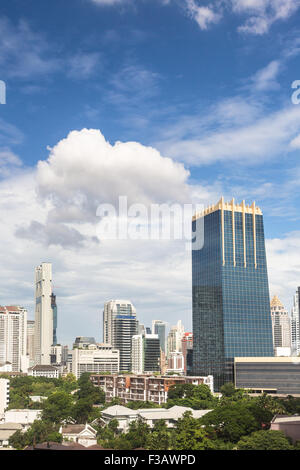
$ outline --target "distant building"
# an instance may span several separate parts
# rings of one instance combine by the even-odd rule
[[[12,371],[16,372],[24,371],[22,370],[26,365],[27,343],[27,311],[25,308],[18,306],[9,306],[5,307],[0,307],[0,363],[10,362],[12,365]],[[23,372],[27,372],[27,368],[25,371]]]
[[[168,356],[168,362],[167,373],[172,372],[178,373],[184,375],[185,366],[183,353],[181,352],[171,352]]]
[[[35,342],[34,338],[35,330],[35,322],[32,320],[28,320],[27,323],[27,354],[29,357],[29,364],[30,366],[34,365],[35,357]]]
[[[91,344],[85,348],[76,348],[70,351],[70,356],[67,364],[68,372],[74,374],[78,380],[82,374],[86,372],[96,374],[107,372],[108,373],[119,373],[119,366],[120,358],[119,351],[111,346],[106,344]]]
[[[300,353],[300,287],[298,287],[296,293],[293,298],[293,305],[291,315],[291,333],[292,353],[293,355],[298,356]]]
[[[10,447],[9,442],[10,437],[17,431],[22,431],[24,427],[20,424],[16,423],[0,423],[0,448],[8,448]]]
[[[56,364],[62,364],[62,346],[60,345],[51,346],[51,365]]]
[[[60,374],[60,372],[58,368],[50,365],[37,365],[28,369],[28,375],[30,376],[37,377],[58,378],[59,378]]]
[[[91,374],[91,380],[94,385],[102,388],[105,393],[106,401],[110,401],[116,397],[121,399],[124,404],[130,401],[148,401],[156,403],[160,405],[167,402],[169,388],[174,385],[187,383],[195,385],[206,384],[213,394],[214,388],[213,376],[203,377],[197,377],[171,376],[129,375],[109,375]]]
[[[201,213],[194,215],[192,223],[192,231],[195,235],[192,252],[193,316],[193,375],[213,375],[217,392],[225,382],[233,382],[234,357],[271,357],[274,353],[273,346],[269,291],[262,210],[254,204],[246,205],[244,200],[241,204],[236,204],[234,199],[230,202],[225,202],[223,196],[218,203],[210,206]]]
[[[292,357],[241,357],[235,359],[235,387],[240,388],[249,389],[258,392],[264,392],[288,395],[296,395],[300,394],[300,358]]]
[[[159,338],[160,342],[160,347],[163,352],[166,353],[166,322],[159,320],[153,320],[152,323],[152,334],[157,334]]]
[[[130,301],[124,300],[111,300],[113,301],[106,302],[104,306],[103,319],[103,342],[106,344],[110,344],[114,349],[118,349],[120,352],[120,371],[131,371],[131,364],[132,337],[138,333],[138,322],[136,316],[136,309]]]
[[[9,388],[10,390],[9,384],[9,380],[2,378],[0,378],[0,419],[3,414],[5,410],[8,406],[9,402]]]
[[[181,320],[179,320],[176,326],[172,326],[168,335],[167,342],[167,353],[168,357],[172,352],[181,352],[182,348],[182,338],[184,334],[184,327],[182,324]]]
[[[57,344],[57,320],[58,322],[57,310],[56,297],[52,292],[51,297],[51,305],[53,320],[53,338],[52,345],[56,346]]]
[[[81,337],[76,337],[75,341],[73,344],[73,349],[78,348],[86,348],[91,344],[96,344],[96,341],[94,337],[87,337],[79,336]]]
[[[182,338],[182,348],[181,348],[183,356],[184,364],[184,373],[185,375],[189,375],[192,371],[192,361],[193,341],[193,334],[190,332],[185,332]]]
[[[9,373],[7,372],[11,373],[12,371],[12,364],[10,362],[6,362],[4,363],[0,363],[0,373]]]
[[[275,354],[277,348],[291,348],[291,325],[290,318],[288,312],[284,307],[282,303],[276,295],[271,301],[271,312],[272,324],[273,342]]]
[[[145,335],[134,335],[132,338],[132,372],[139,374],[146,372],[160,372],[160,341],[158,335],[152,334],[147,334]]]
[[[39,365],[50,365],[51,361],[51,347],[53,343],[53,330],[54,326],[53,319],[53,312],[51,303],[52,301],[52,267],[51,263],[43,263],[35,269],[35,335],[34,333],[35,341],[35,363]]]

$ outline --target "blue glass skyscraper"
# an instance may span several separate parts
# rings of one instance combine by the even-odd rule
[[[203,236],[203,244],[193,243],[196,248],[192,250],[193,306],[193,332],[194,336],[193,375],[213,375],[216,390],[220,389],[221,385],[227,382],[233,382],[233,371],[234,357],[273,356],[273,346],[270,304],[262,211],[254,203],[250,206],[245,204],[235,204],[234,200],[227,204],[222,198],[215,206],[211,206],[201,214],[194,217],[192,224],[195,239]],[[197,223],[199,216],[204,218],[204,232],[197,227],[202,225]]]

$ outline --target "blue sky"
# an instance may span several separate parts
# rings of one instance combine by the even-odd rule
[[[191,288],[190,257],[182,242],[99,243],[95,239],[95,207],[102,202],[115,202],[118,195],[128,194],[131,202],[191,202],[207,204],[216,202],[222,194],[228,199],[255,201],[264,211],[271,295],[278,294],[290,310],[293,294],[300,280],[299,180],[300,174],[300,106],[292,103],[292,83],[300,78],[300,2],[295,0],[66,0],[40,1],[2,0],[0,10],[0,77],[7,85],[7,104],[0,106],[0,210],[2,225],[0,259],[4,268],[0,277],[0,302],[4,304],[22,303],[33,317],[33,267],[44,260],[52,261],[59,311],[59,335],[62,342],[71,342],[76,335],[96,335],[100,340],[100,321],[103,302],[112,298],[129,298],[136,305],[140,320],[150,326],[152,318],[160,318],[172,324],[181,318],[187,329],[191,329]],[[82,129],[100,130],[99,134]],[[123,142],[117,149],[114,143]]]

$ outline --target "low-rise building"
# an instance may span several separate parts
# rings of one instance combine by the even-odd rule
[[[182,418],[185,412],[190,411],[193,417],[198,419],[211,411],[212,410],[194,410],[188,407],[174,406],[168,409],[160,408],[141,409],[133,410],[119,405],[115,405],[103,410],[101,414],[101,419],[104,424],[108,424],[111,420],[116,419],[118,422],[118,429],[123,432],[128,431],[130,423],[138,419],[142,419],[150,428],[153,428],[157,422],[163,420],[166,424],[168,428],[173,428],[180,417]]]
[[[20,424],[16,423],[0,423],[0,448],[10,447],[9,446],[9,440],[12,435],[17,431],[22,431],[24,427]]]
[[[71,441],[79,444],[85,447],[89,447],[97,444],[97,432],[91,425],[87,424],[83,425],[84,424],[69,424],[71,425],[62,426],[59,431],[62,435],[64,441]]]
[[[240,388],[249,389],[258,392],[265,392],[279,394],[295,395],[300,394],[300,357],[236,357],[234,361],[234,367],[235,387]]]
[[[214,389],[213,386],[213,377],[211,376],[204,377],[182,376],[164,376],[142,375],[101,375],[91,374],[91,380],[94,385],[102,388],[105,393],[107,401],[111,401],[115,397],[119,398],[125,403],[132,401],[148,401],[156,403],[160,405],[167,402],[169,389],[172,385],[189,383],[194,385],[207,384],[213,394]]]
[[[60,374],[59,368],[49,365],[36,365],[28,369],[28,375],[35,377],[36,377],[59,378]]]
[[[9,362],[3,362],[5,363],[0,363],[0,373],[12,372],[12,364]]]
[[[34,421],[39,419],[41,418],[42,410],[26,409],[13,409],[5,411],[4,416],[4,423],[17,423],[22,425],[26,428],[31,425]]]
[[[300,416],[296,415],[297,416],[290,416],[276,415],[273,419],[271,423],[270,429],[273,430],[279,431],[283,431],[287,437],[291,438],[293,442],[300,441]]]

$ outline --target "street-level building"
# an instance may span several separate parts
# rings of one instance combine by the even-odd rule
[[[87,424],[68,424],[60,427],[59,433],[63,435],[63,441],[74,442],[88,448],[92,446],[97,445],[97,431],[91,425]]]

